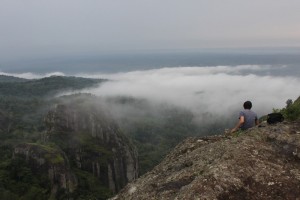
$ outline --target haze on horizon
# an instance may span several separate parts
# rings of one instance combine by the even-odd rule
[[[190,0],[186,1],[176,0],[159,1],[155,0],[150,1],[144,0],[90,0],[86,1],[78,0],[58,0],[46,1],[28,0],[24,1],[14,0],[0,0],[0,68],[12,61],[35,60],[68,56],[97,55],[116,52],[162,50],[222,48],[269,47],[300,47],[300,29],[299,25],[300,17],[299,11],[300,1],[296,0],[255,0],[251,1],[229,0],[225,1],[209,0]]]

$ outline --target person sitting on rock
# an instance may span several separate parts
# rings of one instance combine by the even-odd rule
[[[256,126],[254,125],[258,125],[258,121],[257,114],[251,110],[252,106],[252,105],[251,101],[247,101],[243,103],[244,110],[240,111],[239,116],[239,120],[236,126],[230,131],[231,133],[235,132],[239,130],[246,130],[250,128]]]

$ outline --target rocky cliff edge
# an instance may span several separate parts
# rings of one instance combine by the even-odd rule
[[[228,138],[223,136],[216,136],[196,138],[189,138],[180,144],[157,166],[154,169],[128,185],[116,196],[112,200],[123,199],[129,200],[132,199],[186,199],[184,200],[193,199],[265,199],[300,199],[300,121],[294,122],[285,122],[274,125],[263,124],[259,127],[252,128],[237,137]]]

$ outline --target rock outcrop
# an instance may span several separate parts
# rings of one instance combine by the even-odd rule
[[[100,108],[95,106],[83,107],[78,106],[78,104],[59,104],[52,110],[48,114],[45,119],[45,123],[47,124],[47,141],[58,142],[60,146],[72,160],[78,168],[92,173],[106,184],[107,184],[112,191],[116,192],[126,185],[126,183],[135,179],[138,175],[138,171],[137,152],[126,137],[121,132],[116,124],[106,116],[104,112]]]
[[[39,144],[31,143],[27,143],[25,144],[21,144],[17,145],[14,149],[14,156],[23,156],[30,165],[33,170],[37,174],[47,174],[47,175],[52,186],[52,193],[56,193],[58,188],[63,189],[68,193],[72,193],[78,185],[76,177],[72,172],[69,165],[68,160],[65,156],[63,152],[56,148],[53,148],[49,146]]]
[[[131,200],[152,199],[205,199],[209,200],[216,199],[281,199],[300,199],[300,121],[296,122],[285,122],[271,126],[266,124],[250,129],[239,136],[230,138],[222,136],[215,136],[196,138],[189,138],[180,144],[157,166],[151,171],[134,181],[130,183],[117,195],[113,198],[114,200],[121,199]]]
[[[57,191],[64,191],[72,198],[72,192],[80,193],[80,188],[84,186],[86,191],[90,189],[85,187],[94,187],[92,182],[95,178],[101,187],[109,188],[112,193],[116,193],[130,181],[132,181],[138,177],[138,165],[137,152],[132,144],[122,133],[115,122],[106,114],[92,97],[79,97],[70,99],[58,104],[48,112],[44,119],[46,130],[42,138],[42,146],[35,143],[17,145],[14,150],[14,156],[26,158],[27,162],[31,167],[32,170],[37,170],[47,174],[52,186],[52,190],[57,187]]]

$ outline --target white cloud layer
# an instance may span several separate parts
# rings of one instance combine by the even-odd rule
[[[296,99],[300,94],[300,79],[296,77],[289,77],[259,76],[254,73],[264,70],[272,70],[272,66],[238,66],[234,67],[228,66],[218,66],[216,67],[193,67],[165,68],[153,70],[122,73],[105,75],[92,75],[91,77],[107,78],[113,80],[103,84],[98,88],[85,91],[101,96],[118,96],[123,95],[141,98],[144,98],[158,102],[165,102],[191,109],[195,114],[202,114],[208,112],[218,116],[222,116],[231,115],[231,112],[241,109],[244,101],[249,100],[253,101],[253,110],[257,111],[260,116],[272,112],[273,108],[283,108],[287,99]]]
[[[283,108],[287,99],[291,99],[295,100],[300,94],[300,80],[298,77],[286,76],[273,76],[271,75],[266,76],[258,75],[261,71],[270,72],[269,75],[275,68],[272,66],[242,65],[244,66],[190,67],[166,68],[142,71],[136,71],[112,74],[78,74],[77,76],[93,78],[106,78],[112,80],[102,84],[97,88],[80,91],[91,93],[102,97],[121,96],[128,96],[147,99],[156,103],[168,103],[189,109],[198,116],[203,116],[204,113],[210,113],[217,117],[231,116],[241,108],[244,101],[249,100],[253,101],[253,110],[257,112],[259,116],[272,112],[273,108]],[[11,75],[23,78],[38,78],[47,77],[53,75],[65,75],[62,73],[56,72],[43,75],[39,75],[30,73],[18,74],[14,74],[0,73],[3,75]]]

